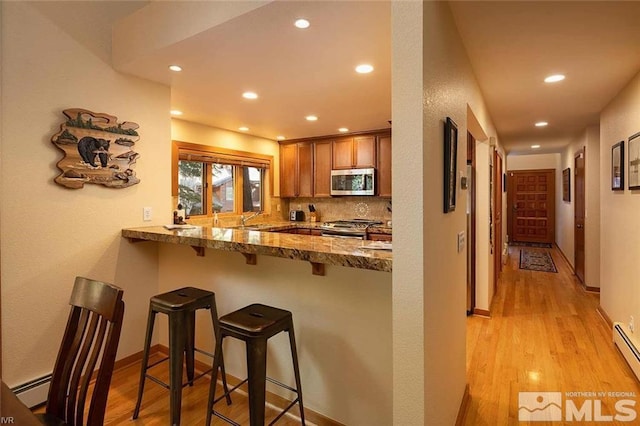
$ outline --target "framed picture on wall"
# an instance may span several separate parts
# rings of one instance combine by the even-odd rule
[[[640,189],[640,133],[636,133],[636,134],[630,137],[628,143],[628,185],[630,190],[635,190]]]
[[[624,190],[624,141],[621,141],[612,146],[612,163],[611,168],[612,190]]]
[[[563,170],[562,175],[562,187],[563,201],[571,201],[570,192],[570,168],[568,168]]]
[[[451,118],[447,117],[445,122],[444,131],[444,213],[455,211],[456,201],[456,189],[457,167],[457,146],[458,130],[455,122]]]

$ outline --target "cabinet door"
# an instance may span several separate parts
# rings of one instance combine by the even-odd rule
[[[334,141],[332,146],[333,152],[333,169],[348,169],[353,167],[353,138],[347,138]]]
[[[369,168],[376,167],[376,136],[363,136],[361,137],[355,137],[353,145],[354,158],[353,167],[360,168]]]
[[[293,144],[280,146],[280,196],[284,198],[287,197],[295,197],[297,190],[297,145]]]
[[[378,241],[391,242],[392,240],[392,235],[388,234],[377,234],[375,233],[371,234],[372,233],[368,234],[368,239],[372,241]]]
[[[296,196],[301,197],[313,197],[313,144],[309,143],[299,143],[297,146],[298,157],[297,166],[298,183]]]
[[[382,136],[378,138],[378,155],[377,180],[378,196],[392,197],[392,161],[391,136]]]
[[[318,142],[314,143],[314,197],[330,197],[332,158],[332,141],[327,141],[325,142]]]

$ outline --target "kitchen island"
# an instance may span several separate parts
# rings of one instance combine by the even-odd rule
[[[261,303],[291,311],[293,315],[305,406],[308,419],[319,425],[346,424],[350,425],[385,426],[392,424],[392,322],[391,301],[392,279],[392,252],[385,250],[362,249],[362,245],[376,242],[351,239],[281,233],[269,226],[275,232],[225,228],[201,228],[170,230],[158,226],[123,229],[121,235],[129,241],[148,241],[129,245],[158,258],[157,294],[187,286],[193,286],[215,292],[218,312],[222,315],[253,303]],[[290,385],[294,383],[287,335],[283,332],[269,340],[267,372],[270,377]],[[237,378],[246,378],[246,364],[244,346],[228,338],[224,348],[226,373]],[[198,313],[196,323],[196,345],[211,352],[214,346],[210,320],[204,313]],[[168,330],[165,321],[159,321],[156,335],[161,345],[167,345]],[[309,274],[310,261],[326,264],[326,275]],[[293,394],[268,383],[267,390],[289,400],[294,398]],[[315,227],[309,223],[281,223],[292,228]],[[247,260],[257,255],[256,265],[247,266]],[[197,354],[200,360],[208,364],[212,361]],[[266,227],[262,224],[253,227]]]
[[[392,272],[392,252],[383,248],[389,247],[377,242],[354,239],[317,236],[299,235],[277,232],[283,230],[285,225],[269,226],[237,228],[219,228],[197,227],[171,230],[158,226],[122,229],[122,236],[133,242],[142,241],[151,241],[191,246],[202,257],[206,248],[218,250],[241,252],[249,264],[255,264],[257,254],[305,261],[312,263],[312,270],[315,275],[324,275],[324,267],[319,265],[328,264],[387,272]]]

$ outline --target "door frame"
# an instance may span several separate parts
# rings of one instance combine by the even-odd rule
[[[586,204],[585,205],[586,197],[586,147],[582,147],[581,149],[575,152],[574,161],[574,234],[574,274],[583,285],[585,284],[585,277],[584,277],[586,266],[585,262],[586,252],[585,236],[586,232],[584,227]],[[582,251],[583,255],[582,264],[583,265],[582,278],[578,273],[578,244],[577,231],[578,225],[576,222],[578,215],[579,204],[582,206],[582,213],[581,217],[583,222],[582,227],[583,238],[582,239]],[[580,195],[582,196],[581,203],[579,203],[578,196],[579,194],[577,190],[578,172],[577,162],[579,158],[582,158],[583,164],[583,170],[582,183],[583,189]]]
[[[475,150],[476,140],[470,132],[467,132],[467,165],[471,167],[470,175],[468,180],[470,184],[468,188],[470,192],[470,200],[468,226],[468,232],[469,240],[467,246],[467,262],[468,268],[467,281],[468,279],[467,287],[468,295],[467,308],[467,315],[473,314],[476,306],[476,214],[476,178],[475,174],[476,160]]]
[[[493,180],[494,197],[493,204],[494,209],[493,216],[493,229],[494,235],[493,239],[494,245],[494,281],[493,279],[494,293],[497,291],[497,285],[500,273],[502,270],[502,223],[504,219],[502,216],[502,202],[503,184],[502,180],[503,168],[502,157],[498,151],[494,147],[493,156],[493,169],[494,173]]]

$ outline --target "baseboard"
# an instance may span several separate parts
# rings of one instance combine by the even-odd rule
[[[490,318],[491,316],[491,314],[489,310],[482,309],[478,308],[473,308],[473,313],[474,315],[486,317]]]
[[[596,287],[584,286],[585,290],[590,292],[599,293],[600,293],[600,287]]]
[[[462,398],[455,425],[458,426],[463,426],[469,404],[471,399],[470,395],[470,391],[469,384],[466,384],[463,396]]]
[[[611,329],[613,328],[613,323],[612,321],[606,312],[602,307],[603,306],[599,305],[596,310],[600,315],[607,325],[608,328]]]
[[[575,271],[574,267],[568,259],[562,250],[558,245],[557,243],[552,244],[556,247],[561,256],[565,261],[567,265],[571,271],[572,274],[575,275]]]
[[[345,426],[345,425],[310,409],[305,406],[305,420],[318,426]],[[266,401],[272,408],[282,410],[292,402],[272,392],[266,391]],[[151,353],[160,353],[168,357],[168,347],[162,345],[156,345],[151,348]],[[211,368],[211,365],[196,359],[194,363],[196,370],[205,371]],[[228,384],[232,387],[240,383],[242,380],[227,373],[226,377]],[[289,410],[286,415],[298,419],[300,414],[298,405],[297,404]],[[242,392],[247,394],[246,384],[238,388],[237,392]],[[142,360],[142,351],[139,355]]]

